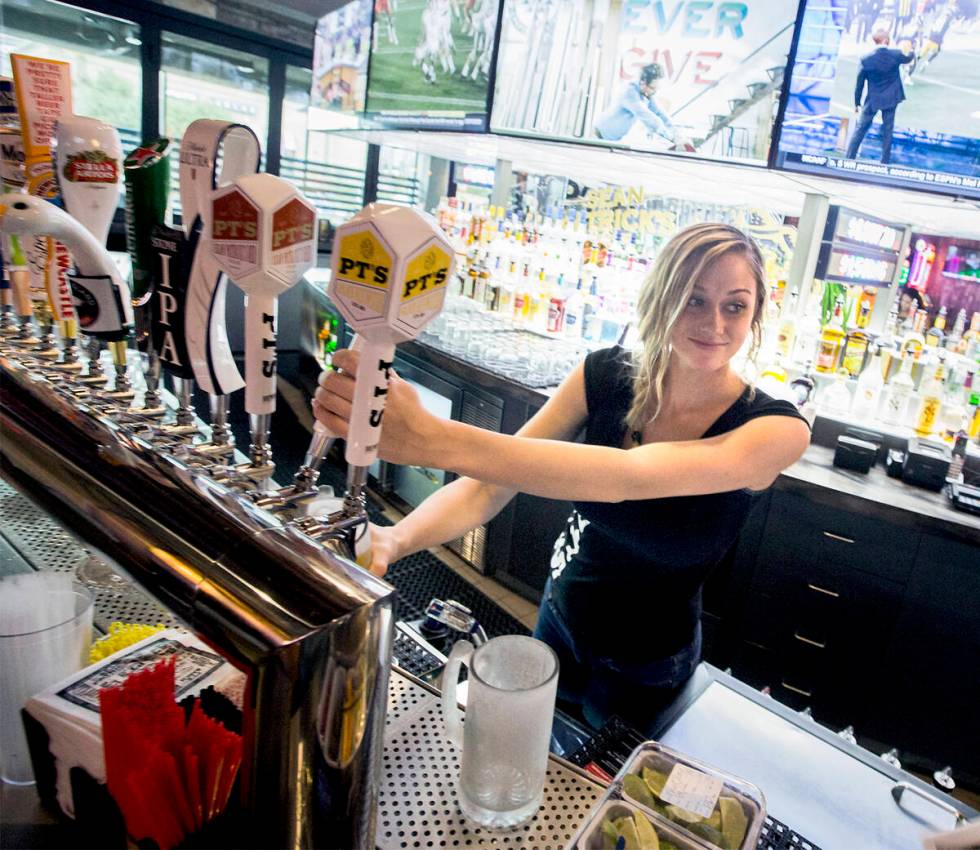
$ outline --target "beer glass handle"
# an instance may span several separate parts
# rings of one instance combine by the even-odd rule
[[[462,716],[457,703],[457,689],[460,663],[469,666],[470,659],[475,648],[469,641],[461,640],[455,643],[450,653],[442,675],[442,712],[447,736],[457,749],[461,750],[463,745],[462,725]]]

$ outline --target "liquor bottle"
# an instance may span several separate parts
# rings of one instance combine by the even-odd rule
[[[937,314],[932,328],[927,331],[924,336],[924,345],[934,347],[942,347],[946,336],[945,332],[947,311],[945,306],[942,306]]]
[[[563,333],[566,316],[566,298],[564,292],[560,289],[556,289],[551,295],[548,305],[547,320],[547,325],[546,332],[552,335],[559,335]]]
[[[816,385],[812,372],[813,362],[808,360],[804,367],[803,373],[797,378],[790,382],[790,388],[796,404],[801,409],[812,400]]]
[[[494,268],[492,273],[486,268],[487,279],[484,286],[485,296],[485,306],[488,311],[495,312],[499,310],[501,294],[502,280],[502,258],[498,255],[495,260]]]
[[[858,381],[852,410],[856,419],[867,420],[873,417],[881,393],[884,385],[884,380],[881,365],[881,350],[876,347],[867,366],[860,374]]]
[[[831,319],[822,332],[818,342],[816,366],[818,372],[828,374],[836,372],[845,338],[843,326],[843,300],[839,295],[836,301]]]
[[[902,337],[901,348],[903,354],[910,354],[914,357],[918,357],[925,344],[925,338],[922,332],[922,327],[927,316],[926,311],[913,308],[902,326]]]
[[[527,326],[528,315],[530,307],[530,278],[529,267],[525,265],[521,276],[515,289],[513,303],[513,323],[515,328],[524,330]]]
[[[883,421],[893,425],[901,425],[905,424],[909,401],[914,391],[914,383],[911,376],[911,369],[914,358],[909,354],[902,357],[900,370],[886,386],[882,394],[882,399],[878,417]]]
[[[600,304],[597,279],[593,276],[588,295],[583,306],[583,337],[590,341],[598,341],[601,330],[601,323],[599,314]]]
[[[816,356],[816,351],[821,332],[820,322],[814,311],[808,311],[797,328],[793,360],[799,363],[811,362]]]
[[[568,297],[565,304],[564,331],[565,336],[571,339],[581,338],[583,330],[583,319],[584,297],[582,291],[582,281],[580,277],[575,288]]]
[[[931,375],[924,381],[920,391],[921,398],[915,420],[914,431],[921,436],[928,436],[936,430],[943,398],[944,370],[943,364],[939,364]]]
[[[958,312],[952,329],[946,340],[946,347],[957,352],[960,348],[966,326],[966,312],[965,308],[961,308]]]
[[[975,441],[980,440],[980,393],[972,393],[969,402],[969,424],[967,428],[967,434],[969,438]]]
[[[853,402],[853,398],[847,385],[849,375],[842,367],[837,372],[834,379],[822,392],[818,400],[821,406],[829,412],[837,414],[847,414],[850,410]]]
[[[497,310],[504,316],[513,321],[514,311],[515,294],[517,279],[516,261],[512,259],[504,276],[500,288],[500,292]]]
[[[796,335],[796,305],[797,293],[793,292],[790,297],[789,301],[783,305],[782,312],[783,317],[777,330],[775,350],[778,357],[788,360],[792,352]]]
[[[862,329],[866,329],[870,322],[871,315],[877,294],[876,287],[864,287],[861,293],[858,308],[856,322],[857,326]]]
[[[861,374],[864,367],[869,346],[870,338],[866,331],[860,326],[852,326],[848,331],[842,357],[842,365],[852,378]]]

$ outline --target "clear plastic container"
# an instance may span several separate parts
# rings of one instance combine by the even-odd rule
[[[672,846],[678,850],[703,850],[703,845],[694,841],[672,826],[669,822],[646,813],[642,808],[620,799],[606,798],[593,811],[590,817],[580,828],[568,846],[569,850],[614,850],[615,843],[603,833],[602,825],[606,821],[614,821],[624,817],[635,817],[637,813],[647,818],[657,836],[662,848]],[[616,783],[608,789],[613,792],[617,787]],[[644,850],[647,846],[641,843],[640,847]]]
[[[666,820],[680,833],[689,837],[696,847],[712,850],[755,850],[765,818],[765,798],[758,787],[697,760],[676,752],[655,742],[646,742],[637,747],[618,774],[607,795],[618,793],[650,815],[651,819]],[[667,778],[677,763],[722,781],[722,789],[710,819],[684,813],[678,814],[678,806],[669,806],[652,794],[645,800],[635,799],[643,793],[631,794],[630,788],[637,792],[636,781],[628,778],[631,774],[643,778],[644,767],[654,771]],[[742,820],[735,808],[736,802],[744,818],[744,833],[739,843],[733,845],[731,840]]]

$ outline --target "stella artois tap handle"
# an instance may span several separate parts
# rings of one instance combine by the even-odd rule
[[[148,417],[162,416],[165,412],[159,392],[161,369],[160,359],[153,340],[152,325],[155,284],[158,276],[159,262],[152,241],[155,227],[164,224],[170,185],[170,139],[161,138],[139,146],[124,159],[126,210],[126,240],[133,267],[132,294],[137,330],[137,346],[146,353],[145,390],[142,408],[130,411],[136,415]]]
[[[415,338],[426,324],[440,312],[454,267],[454,251],[432,218],[409,208],[384,204],[370,204],[336,230],[329,295],[354,330],[364,338],[355,387],[345,455],[349,466],[343,515],[364,517],[363,529],[355,541],[354,554],[363,566],[370,562],[370,542],[367,530],[365,489],[368,469],[376,458],[396,343]]]
[[[59,119],[54,135],[56,172],[62,200],[67,212],[91,234],[100,247],[105,246],[112,219],[118,204],[122,186],[122,151],[118,133],[113,126],[94,118],[76,115],[66,115]],[[127,375],[127,341],[129,333],[106,336],[93,331],[92,324],[82,322],[83,329],[92,336],[106,341],[111,351],[115,368],[115,387],[105,396],[120,401],[132,398],[134,393]],[[87,282],[77,276],[69,278],[73,294],[81,310],[84,302],[93,294]],[[126,320],[131,332],[133,321],[132,306],[128,305]],[[77,271],[84,267],[84,262],[75,256]],[[96,343],[95,352],[97,358],[98,348]]]
[[[259,173],[239,177],[229,186],[217,190],[212,196],[210,244],[217,266],[245,292],[245,410],[249,413],[251,437],[250,458],[252,470],[265,470],[269,478],[274,468],[268,439],[271,416],[276,406],[276,371],[277,299],[299,281],[316,260],[316,210],[291,183],[274,175]]]
[[[225,303],[227,279],[218,267],[211,249],[211,195],[214,190],[231,183],[238,177],[257,172],[261,151],[259,141],[252,130],[244,125],[202,118],[190,124],[183,134],[180,151],[180,192],[183,223],[191,257],[185,316],[185,338],[195,380],[211,397],[211,417],[212,437],[210,445],[197,447],[200,452],[222,455],[233,451],[232,435],[227,423],[227,395],[240,389],[244,384],[233,357],[225,325]]]

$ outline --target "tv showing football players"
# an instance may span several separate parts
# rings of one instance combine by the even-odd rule
[[[980,197],[980,14],[975,0],[804,0],[797,48],[773,161],[777,167],[969,197]]]
[[[374,21],[367,96],[367,111],[376,122],[392,128],[421,128],[481,131],[486,129],[489,96],[493,69],[500,0],[374,0]]]
[[[315,30],[311,106],[346,112],[360,112],[364,111],[367,80],[367,66],[371,36],[372,0],[354,0],[319,19]]]
[[[491,126],[496,131],[586,141],[639,150],[686,152],[705,157],[766,162],[773,121],[796,18],[796,3],[783,0],[748,0],[710,3],[693,0],[505,0]]]

